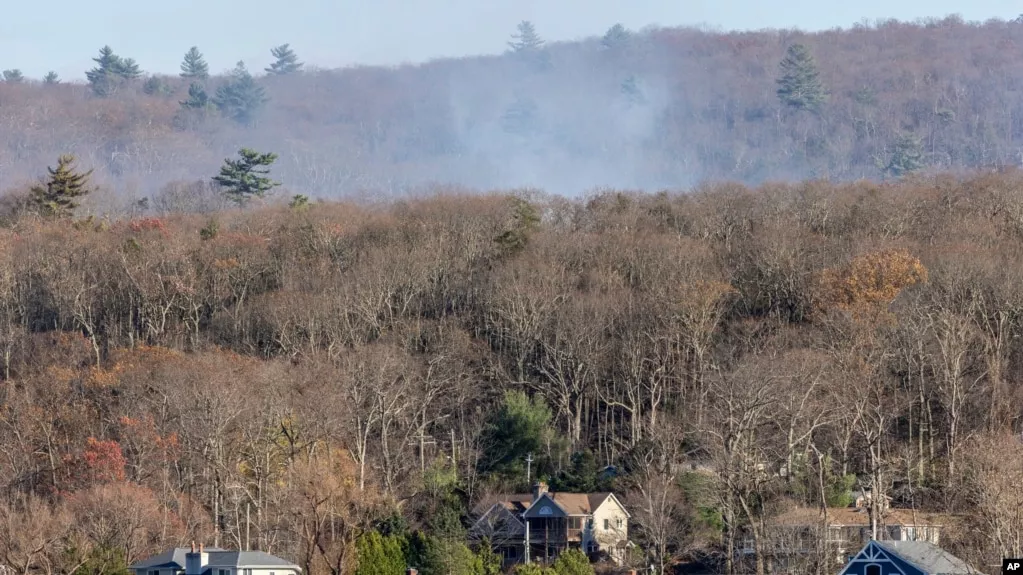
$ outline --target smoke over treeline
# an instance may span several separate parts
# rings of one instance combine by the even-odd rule
[[[440,183],[477,188],[539,187],[556,194],[577,195],[598,186],[653,189],[682,188],[713,178],[747,182],[814,177],[835,179],[878,178],[913,168],[955,169],[1020,163],[1023,134],[1023,96],[1018,87],[1023,74],[1023,23],[998,21],[976,24],[952,18],[911,24],[894,21],[812,34],[789,31],[719,33],[692,29],[659,29],[556,44],[506,55],[445,60],[394,68],[364,67],[256,77],[268,101],[243,123],[211,109],[186,109],[191,81],[176,77],[139,77],[102,96],[82,83],[45,84],[28,80],[0,82],[0,189],[14,189],[43,174],[61,152],[76,153],[107,191],[95,200],[123,202],[157,194],[167,183],[207,179],[242,146],[280,154],[274,173],[290,192],[325,198],[365,193],[388,197]],[[817,109],[799,109],[778,99],[780,63],[795,43],[806,46],[827,96]],[[232,78],[226,76],[207,79],[200,86],[211,96]]]

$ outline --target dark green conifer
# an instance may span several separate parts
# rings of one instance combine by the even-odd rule
[[[83,173],[76,171],[74,166],[76,159],[73,155],[66,154],[59,156],[57,168],[48,168],[49,178],[45,185],[38,185],[31,188],[31,201],[43,215],[51,217],[69,217],[78,206],[77,199],[86,195],[91,191],[88,185],[92,170]]]
[[[277,154],[269,153],[260,153],[248,148],[242,148],[239,152],[240,159],[226,159],[218,175],[212,179],[220,185],[225,195],[237,204],[244,204],[253,197],[263,197],[271,190],[281,184],[267,177],[271,166],[277,158]]]
[[[257,113],[268,100],[265,94],[265,90],[259,85],[247,70],[243,62],[239,62],[227,83],[219,87],[212,101],[223,115],[242,124],[251,124],[254,120]]]
[[[289,44],[285,44],[271,49],[272,56],[277,60],[264,70],[269,74],[274,75],[285,75],[294,73],[300,71],[304,64],[298,61],[297,56],[291,48]]]
[[[200,80],[204,80],[208,78],[209,74],[208,66],[203,56],[196,46],[192,46],[186,53],[180,67],[181,71],[180,76],[184,78]]]
[[[801,44],[795,44],[790,46],[785,57],[780,64],[781,75],[777,81],[778,87],[777,94],[783,105],[799,110],[817,111],[827,98],[827,92],[820,79],[816,64],[807,47]]]

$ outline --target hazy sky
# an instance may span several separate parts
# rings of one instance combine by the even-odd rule
[[[288,42],[305,62],[323,67],[336,67],[355,63],[392,64],[446,56],[500,52],[518,20],[532,19],[541,35],[550,40],[566,40],[600,34],[616,21],[636,30],[649,25],[707,25],[723,29],[798,28],[806,30],[846,27],[865,18],[893,17],[902,20],[959,13],[967,20],[1017,17],[1023,10],[1021,0],[859,0],[851,3],[814,0],[364,0],[93,0],[52,0],[28,2],[10,0],[0,16],[0,69],[17,68],[33,78],[53,69],[64,79],[81,79],[101,45],[110,44],[119,55],[135,58],[144,70],[176,74],[182,56],[189,46],[197,44],[216,73],[230,68],[241,58],[255,72],[270,62],[269,47]]]

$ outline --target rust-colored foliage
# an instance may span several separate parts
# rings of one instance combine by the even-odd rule
[[[875,251],[856,257],[849,263],[841,268],[825,270],[821,282],[826,295],[827,302],[842,309],[860,313],[875,310],[885,310],[903,290],[919,283],[927,281],[927,270],[917,257],[913,256],[908,250],[891,248]]]

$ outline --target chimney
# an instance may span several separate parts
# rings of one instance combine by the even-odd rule
[[[548,493],[548,486],[544,481],[539,481],[533,485],[533,489],[532,498],[534,502],[540,498],[544,494]]]
[[[190,552],[186,554],[185,575],[200,575],[209,562],[208,557],[208,553],[204,550],[204,545],[200,542],[197,553],[193,540]]]

